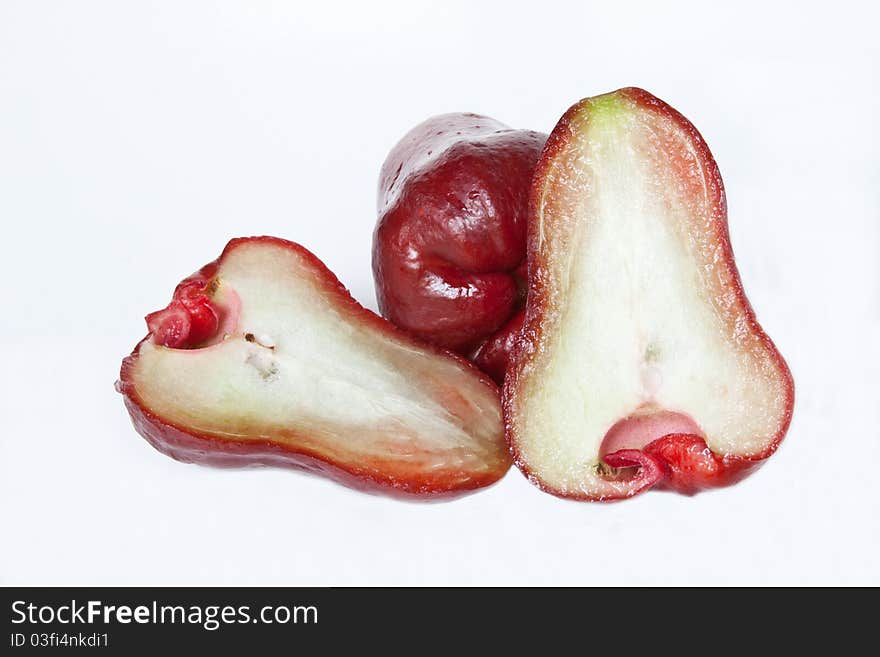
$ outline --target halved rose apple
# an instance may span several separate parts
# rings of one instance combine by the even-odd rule
[[[687,493],[734,482],[776,449],[789,427],[793,406],[793,381],[785,362],[757,322],[741,286],[728,235],[726,202],[720,173],[705,142],[689,120],[644,90],[630,88],[578,102],[564,115],[552,133],[538,165],[532,191],[528,251],[529,290],[523,333],[505,384],[505,420],[516,463],[537,485],[560,496],[590,500],[626,498],[656,485]]]
[[[358,304],[327,268],[302,246],[273,237],[233,239],[218,260],[182,282],[168,308],[146,317],[151,332],[122,363],[120,389],[136,429],[157,449],[179,460],[227,466],[259,464],[284,465],[317,472],[356,487],[413,495],[448,495],[488,485],[503,476],[511,461],[504,441],[497,387],[466,360],[420,343]]]

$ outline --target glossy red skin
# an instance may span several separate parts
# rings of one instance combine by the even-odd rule
[[[509,364],[510,358],[520,334],[525,316],[524,309],[520,309],[504,326],[486,340],[476,351],[471,358],[475,365],[490,376],[495,381],[499,383],[503,382]]]
[[[380,173],[378,204],[379,218],[373,239],[373,268],[378,304],[383,315],[402,328],[431,343],[469,356],[487,340],[492,341],[524,304],[523,282],[517,275],[525,260],[528,198],[532,174],[547,135],[512,129],[487,117],[470,114],[446,114],[429,119],[409,132],[391,151]],[[494,347],[490,372],[499,382],[505,369],[497,362],[508,355],[503,339]]]
[[[528,248],[528,302],[521,336],[512,355],[502,394],[506,436],[516,465],[530,481],[545,492],[568,499],[609,502],[628,498],[652,488],[671,490],[688,495],[707,489],[725,486],[738,482],[759,467],[775,452],[788,430],[794,408],[794,382],[786,362],[759,324],[744,291],[735,262],[729,237],[726,198],[720,171],[704,139],[690,121],[668,104],[642,89],[631,87],[617,91],[643,108],[649,109],[671,120],[689,136],[709,180],[716,210],[713,221],[723,258],[731,274],[732,290],[737,302],[745,311],[749,331],[768,346],[783,377],[786,396],[786,412],[779,430],[768,447],[750,458],[712,454],[702,437],[688,434],[671,434],[657,439],[641,450],[622,450],[604,456],[604,462],[615,468],[638,467],[632,478],[639,480],[628,494],[598,498],[554,489],[543,482],[533,473],[517,447],[511,402],[522,369],[540,342],[543,315],[547,308],[547,280],[539,258],[538,237],[534,221],[529,221]],[[541,191],[540,183],[547,174],[550,163],[565,146],[571,132],[570,123],[581,107],[580,101],[567,110],[550,135],[536,169],[530,200],[530,214],[537,214]]]
[[[123,360],[118,387],[135,428],[154,448],[177,461],[221,467],[276,466],[291,468],[320,475],[357,490],[406,499],[440,500],[459,496],[494,483],[506,473],[509,465],[480,477],[474,476],[464,484],[435,475],[398,479],[376,474],[381,463],[336,463],[308,450],[268,440],[243,441],[219,438],[166,421],[149,410],[139,397],[130,375],[141,344],[151,338],[148,334],[134,349],[131,354]],[[217,260],[207,265],[185,281],[212,277],[226,255],[241,244],[254,241],[269,242],[295,251],[315,269],[323,273],[324,291],[333,304],[354,314],[358,320],[399,341],[409,342],[421,349],[427,349],[440,356],[455,359],[467,367],[487,386],[497,390],[497,385],[470,362],[448,351],[422,343],[358,303],[327,267],[315,256],[301,245],[274,237],[263,236],[232,239]]]

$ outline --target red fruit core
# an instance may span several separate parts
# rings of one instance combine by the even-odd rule
[[[146,322],[154,343],[171,348],[188,349],[205,346],[217,337],[222,318],[222,311],[212,298],[217,286],[216,281],[196,274],[182,281],[175,290],[172,300],[167,307],[146,316]]]
[[[616,479],[628,479],[651,480],[655,486],[691,495],[701,489],[717,485],[726,474],[724,461],[713,453],[706,444],[703,431],[691,417],[683,413],[661,409],[655,406],[646,406],[614,424],[607,433],[600,448],[600,459],[615,470],[607,475]]]

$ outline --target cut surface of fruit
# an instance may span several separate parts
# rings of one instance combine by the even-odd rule
[[[689,493],[738,480],[750,467],[773,452],[787,430],[793,409],[793,383],[787,365],[758,324],[742,289],[728,238],[725,197],[719,171],[702,137],[683,116],[647,92],[630,88],[578,102],[565,114],[552,133],[538,165],[532,191],[529,242],[529,292],[523,331],[505,387],[505,421],[517,464],[539,486],[561,496],[594,500],[626,498],[655,485]]]
[[[223,465],[278,464],[319,471],[351,485],[421,495],[452,493],[484,486],[502,477],[511,459],[504,443],[497,389],[485,376],[464,360],[417,342],[358,304],[318,259],[298,245],[274,238],[246,238],[231,241],[219,259],[184,282],[200,281],[197,312],[209,306],[218,320],[201,324],[215,326],[219,333],[189,343],[178,330],[155,330],[178,322],[177,294],[168,309],[147,316],[152,332],[123,363],[120,386],[137,429],[156,447],[177,459]]]

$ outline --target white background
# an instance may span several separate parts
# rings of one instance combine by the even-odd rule
[[[880,84],[874,3],[537,2],[445,2],[436,3],[146,2],[0,2],[0,220],[2,224],[2,422],[0,432],[0,584],[582,584],[880,584],[880,346],[880,167],[877,119]],[[391,145],[414,124],[441,111],[476,111],[510,124],[549,132],[562,112],[577,99],[630,85],[642,86],[674,105],[697,125],[714,151],[727,183],[732,240],[746,289],[762,323],[791,365],[798,390],[794,418],[787,440],[762,470],[739,485],[690,498],[654,492],[613,506],[568,502],[540,493],[515,470],[491,489],[445,504],[408,503],[357,493],[324,480],[284,470],[223,471],[177,463],[150,448],[134,431],[113,385],[121,359],[145,332],[143,315],[166,304],[177,280],[216,257],[231,236],[273,234],[301,242],[323,259],[363,304],[375,309],[369,257],[378,169]]]

